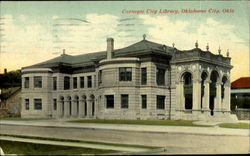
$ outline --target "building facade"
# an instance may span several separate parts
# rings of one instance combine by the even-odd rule
[[[207,120],[219,119],[224,120],[236,120],[235,116],[231,114],[230,107],[230,71],[232,67],[230,63],[231,59],[228,54],[226,58],[220,54],[216,55],[211,53],[208,48],[205,52],[198,47],[198,43],[195,44],[195,48],[191,50],[179,50],[175,48],[149,41],[145,39],[141,41],[124,48],[118,49],[114,49],[114,41],[111,37],[107,39],[107,48],[105,51],[73,56],[64,53],[60,56],[55,58],[35,65],[22,68],[22,117],[42,117],[65,118],[84,118],[107,119],[132,119],[143,120],[166,119]]]

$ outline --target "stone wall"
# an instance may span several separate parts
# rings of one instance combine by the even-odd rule
[[[231,112],[234,114],[236,114],[236,115],[239,121],[240,120],[250,120],[250,109],[245,109],[239,108],[241,109],[237,109]]]

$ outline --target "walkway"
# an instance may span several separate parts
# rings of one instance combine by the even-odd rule
[[[63,120],[54,120],[24,121],[2,120],[1,119],[0,124],[7,125],[22,125],[39,127],[60,128],[70,128],[91,129],[109,130],[124,131],[144,132],[159,133],[165,133],[184,134],[205,135],[231,136],[250,136],[250,131],[247,129],[234,129],[230,128],[210,127],[205,127],[173,126],[168,126],[146,125],[141,125],[119,124],[113,124],[81,123],[77,123],[67,122]]]

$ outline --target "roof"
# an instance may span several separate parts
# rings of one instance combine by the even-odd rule
[[[250,88],[250,77],[242,77],[236,80],[231,83],[231,88],[234,89],[246,88]]]
[[[30,66],[24,68],[44,67],[51,67],[56,66],[62,63],[63,64],[73,65],[78,64],[91,64],[93,59],[102,59],[106,57],[106,51],[102,51],[98,52],[95,52],[86,54],[71,56],[73,55],[63,54],[62,55],[44,62],[43,62]],[[174,48],[166,46],[162,44],[157,43],[146,40],[143,40],[124,48],[114,50],[114,55],[115,57],[119,57],[119,55],[134,54],[142,52],[148,52],[153,51],[166,54],[167,53],[171,53]]]

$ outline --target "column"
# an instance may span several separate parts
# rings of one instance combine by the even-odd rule
[[[84,100],[79,100],[79,112],[78,117],[82,118],[84,114]]]
[[[88,99],[87,102],[87,117],[92,117],[92,99]]]
[[[181,108],[180,97],[181,94],[180,93],[180,83],[176,82],[176,105],[178,110],[182,109]]]
[[[70,116],[76,117],[77,115],[77,100],[74,99],[72,102],[72,115]]]
[[[231,88],[230,83],[227,83],[224,85],[225,89],[225,93],[224,100],[225,98],[224,107],[226,111],[231,111]]]
[[[200,108],[200,104],[199,106],[201,99],[201,83],[199,79],[195,79],[197,80],[193,80],[193,94],[192,92],[193,100],[193,105],[192,110],[199,110]]]
[[[180,110],[185,110],[185,103],[184,90],[184,83],[182,80],[179,84],[180,90],[179,94],[180,96],[176,98],[181,98],[179,99],[180,101]]]
[[[220,82],[216,82],[216,91],[215,106],[215,111],[221,111],[221,83]]]
[[[204,89],[203,104],[203,110],[209,110],[209,98],[210,94],[209,96],[210,88],[210,80],[205,80],[204,83],[205,88]]]
[[[66,102],[65,100],[64,107],[64,117],[69,117],[69,100],[67,100]]]
[[[57,107],[56,114],[57,112],[56,117],[59,118],[62,116],[62,102],[64,101],[58,101],[57,103]]]

